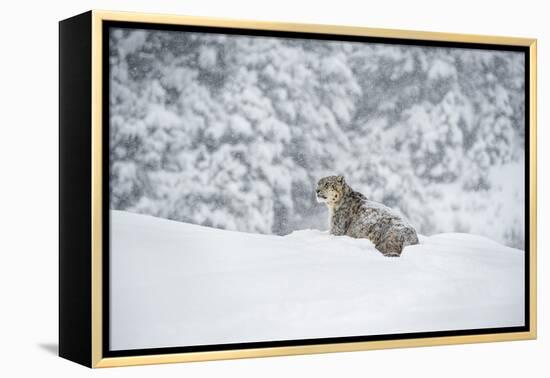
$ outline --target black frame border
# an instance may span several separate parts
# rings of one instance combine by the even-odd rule
[[[102,190],[102,233],[103,237],[102,244],[103,257],[102,262],[102,358],[202,352],[313,345],[350,343],[374,341],[399,340],[444,337],[482,335],[521,332],[529,332],[531,328],[530,319],[530,211],[531,202],[530,191],[530,152],[531,131],[530,116],[531,102],[530,71],[531,59],[529,46],[524,46],[443,41],[397,38],[282,31],[189,25],[177,25],[141,22],[102,20],[102,27],[102,98],[102,141],[103,145],[102,158],[103,185]],[[118,350],[111,350],[109,345],[110,335],[109,309],[110,299],[110,238],[109,187],[110,183],[109,158],[109,79],[110,75],[109,52],[109,28],[118,28],[224,34],[250,36],[308,39],[336,41],[376,43],[418,46],[507,51],[520,52],[524,53],[525,71],[525,191],[527,197],[525,204],[525,261],[524,326],[442,331],[418,332],[399,334],[333,337],[325,338],[269,341],[221,344]]]

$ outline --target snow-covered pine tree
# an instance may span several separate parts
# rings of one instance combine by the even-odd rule
[[[285,234],[297,228],[325,226],[324,208],[315,204],[313,190],[316,180],[325,174],[344,173],[352,185],[372,198],[400,210],[423,233],[458,230],[468,232],[487,232],[488,226],[480,227],[464,221],[465,217],[492,217],[499,212],[498,201],[486,199],[504,189],[495,177],[495,168],[522,165],[524,136],[524,62],[521,54],[475,50],[223,35],[119,29],[110,34],[111,115],[110,162],[111,207],[222,228],[253,232]],[[523,239],[520,213],[506,219],[507,226],[494,226],[491,236],[520,247]],[[514,198],[523,196],[521,190],[514,189]]]

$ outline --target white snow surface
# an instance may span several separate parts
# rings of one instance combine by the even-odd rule
[[[301,230],[286,236],[264,235],[222,230],[119,211],[111,211],[110,292],[110,341],[112,350],[335,337],[517,326],[524,325],[524,252],[501,245],[486,238],[467,234],[449,233],[420,238],[421,244],[407,247],[400,258],[388,258],[381,255],[368,240],[329,235],[327,231]]]

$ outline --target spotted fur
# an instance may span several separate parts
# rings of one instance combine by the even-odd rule
[[[345,235],[355,238],[365,238],[370,240],[380,252],[386,256],[400,256],[405,246],[418,244],[418,239],[416,231],[406,220],[382,204],[370,200],[362,194],[353,190],[345,181],[343,176],[328,176],[319,180],[316,192],[318,201],[326,204],[329,210],[330,233],[334,235]]]

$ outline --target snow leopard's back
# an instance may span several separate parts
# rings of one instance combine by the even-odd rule
[[[339,210],[345,211],[347,209],[350,222],[346,232],[346,235],[356,238],[368,238],[384,255],[395,256],[399,256],[405,246],[419,243],[415,229],[403,218],[389,208],[379,203],[367,199],[361,194],[357,192],[351,192],[346,198],[345,196],[343,205]],[[343,206],[347,201],[349,206]]]

